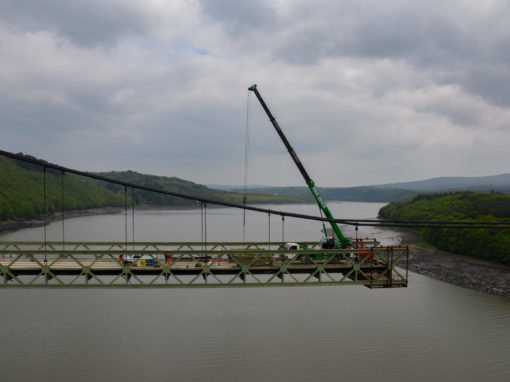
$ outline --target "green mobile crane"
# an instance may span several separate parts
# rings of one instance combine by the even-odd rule
[[[284,144],[292,158],[305,180],[317,203],[319,208],[328,220],[332,228],[338,239],[338,243],[332,238],[327,238],[323,243],[323,247],[328,248],[346,248],[351,246],[350,240],[344,236],[334,219],[330,211],[315,184],[308,174],[300,160],[284,134],[278,123],[267,106],[257,88],[256,83],[247,89],[254,92],[267,115]],[[326,232],[323,233],[327,236]]]

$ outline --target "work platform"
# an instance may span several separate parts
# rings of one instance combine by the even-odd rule
[[[132,243],[100,242],[0,242],[0,288],[40,287],[45,288],[157,288],[202,287],[249,287],[335,285],[362,285],[372,288],[407,287],[408,247],[396,246],[380,247],[375,240],[365,239],[354,243],[360,247],[362,243],[366,248],[352,249],[321,249],[318,242],[303,242],[309,249],[292,250],[282,249],[284,243],[270,242],[207,242],[160,243],[137,242]]]

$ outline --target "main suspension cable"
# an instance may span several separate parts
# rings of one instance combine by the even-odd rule
[[[24,157],[20,155],[0,150],[0,155],[23,161],[41,166],[45,168],[49,168],[102,181],[159,194],[172,196],[204,203],[209,203],[222,206],[248,210],[256,212],[269,213],[277,215],[309,220],[323,221],[328,222],[332,221],[347,225],[386,227],[434,228],[477,228],[500,229],[510,229],[510,222],[477,222],[455,221],[411,221],[366,219],[329,219],[322,217],[257,207],[236,203],[220,201],[206,198],[157,189],[118,180],[87,172],[72,169],[33,159]]]

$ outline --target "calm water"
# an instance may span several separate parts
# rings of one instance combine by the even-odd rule
[[[510,300],[454,286],[411,273],[408,289],[374,290],[356,286],[247,289],[159,290],[0,290],[0,381],[264,381],[366,381],[373,378],[380,381],[510,381]],[[201,240],[200,211],[184,211],[137,211],[135,215],[135,241],[166,241]],[[125,240],[124,214],[72,218],[65,222],[65,240]],[[241,240],[243,233],[240,212],[223,209],[207,209],[207,240]],[[283,230],[284,240],[319,240],[320,223],[287,219]],[[331,203],[334,216],[365,218],[375,217],[381,203]],[[269,236],[268,216],[249,214],[247,218],[246,240],[267,240]],[[0,236],[0,240],[43,240],[43,228],[36,228]],[[362,229],[359,236],[376,236],[385,244],[398,244],[398,234],[376,229]],[[271,240],[282,240],[282,224],[279,218],[271,217]],[[50,224],[47,230],[48,240],[62,240],[62,223]],[[302,205],[271,208],[316,214],[315,207]],[[132,219],[128,216],[128,240],[132,240]],[[355,233],[347,227],[345,231],[350,235]]]

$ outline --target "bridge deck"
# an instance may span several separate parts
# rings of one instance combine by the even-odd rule
[[[136,243],[78,243],[0,242],[0,287],[195,287],[328,285],[359,284],[371,287],[396,287],[407,286],[407,247],[371,247],[363,249],[335,250],[310,249],[306,250],[286,250],[278,249],[282,243],[253,242],[247,243]],[[313,248],[317,248],[319,243],[306,243]]]

